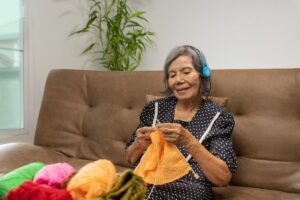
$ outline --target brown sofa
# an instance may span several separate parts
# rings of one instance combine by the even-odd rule
[[[125,144],[138,122],[138,117],[142,107],[146,102],[145,98],[146,94],[159,95],[163,89],[162,72],[109,72],[74,70],[52,70],[48,77],[41,106],[35,138],[35,145],[18,143],[0,145],[0,173],[4,174],[11,170],[31,162],[38,161],[46,163],[52,163],[65,161],[78,168],[87,163],[100,158],[109,159],[114,162],[119,170],[129,167],[124,157],[124,150]],[[238,169],[232,180],[231,185],[227,187],[214,188],[216,199],[267,200],[288,199],[300,199],[300,69],[286,69],[282,70],[261,69],[257,70],[214,70],[212,81],[212,96],[228,97],[229,101],[227,108],[235,117],[236,123],[233,136],[233,141],[238,157]]]

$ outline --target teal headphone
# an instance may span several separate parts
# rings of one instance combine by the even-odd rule
[[[202,73],[205,78],[209,78],[211,74],[211,71],[209,67],[207,66],[205,66],[204,68],[203,66]]]
[[[204,78],[210,78],[211,74],[211,71],[208,65],[207,64],[204,54],[199,50],[198,51],[199,55],[202,68],[202,74]]]
[[[203,77],[206,78],[210,78],[211,74],[211,71],[208,65],[207,64],[206,59],[203,53],[198,49],[192,46],[188,46],[192,49],[198,54],[200,60],[200,64],[202,68],[201,72]]]

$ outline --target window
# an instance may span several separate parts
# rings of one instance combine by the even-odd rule
[[[9,0],[3,1],[0,1],[0,130],[20,129],[23,128],[23,46],[22,1],[20,0]]]

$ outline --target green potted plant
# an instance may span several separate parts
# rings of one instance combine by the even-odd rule
[[[89,16],[87,21],[83,27],[78,30],[74,31],[71,35],[86,33],[92,33],[96,35],[96,40],[94,41],[85,48],[82,53],[86,53],[90,52],[95,54],[96,60],[98,62],[105,68],[112,71],[131,71],[137,68],[141,61],[143,53],[145,50],[147,45],[153,42],[152,37],[156,34],[147,30],[143,22],[147,22],[147,19],[142,16],[146,13],[142,11],[138,12],[133,12],[128,5],[126,0],[92,0],[92,5],[89,10]]]

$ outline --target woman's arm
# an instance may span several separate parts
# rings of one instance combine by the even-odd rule
[[[133,165],[138,161],[141,156],[151,143],[150,133],[154,131],[156,129],[152,127],[151,127],[154,114],[154,101],[152,101],[145,105],[140,115],[140,121],[136,131],[134,131],[131,137],[126,146],[125,155],[126,159],[129,163]]]
[[[179,124],[173,124],[160,124],[156,127],[164,134],[165,140],[172,143],[177,144],[183,145],[191,155],[201,168],[206,176],[214,185],[219,186],[224,186],[228,185],[231,179],[232,175],[225,162],[215,156],[206,149],[188,130],[184,128]]]
[[[218,186],[227,186],[232,178],[232,174],[229,169],[226,163],[222,160],[211,153],[201,144],[200,144],[198,140],[192,136],[188,141],[190,141],[185,144],[183,144],[187,150],[198,164],[201,168],[208,179],[210,181],[215,185]]]
[[[232,177],[232,171],[234,171],[236,166],[235,163],[235,155],[232,149],[231,136],[232,130],[234,125],[234,121],[232,117],[223,113],[216,122],[211,131],[213,136],[210,140],[210,149],[206,149],[193,135],[193,134],[179,124],[170,123],[168,124],[160,124],[156,127],[164,134],[165,140],[172,143],[177,144],[183,145],[202,169],[206,176],[214,185],[219,186],[224,186],[228,185]],[[222,143],[222,147],[218,146]]]

